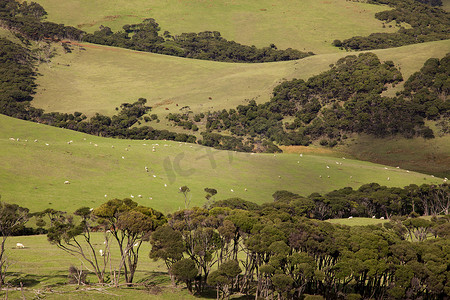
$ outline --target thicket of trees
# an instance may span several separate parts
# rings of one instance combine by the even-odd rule
[[[260,205],[237,198],[228,199],[205,204],[209,207],[184,208],[166,216],[151,208],[142,206],[130,199],[112,199],[94,209],[83,207],[71,214],[50,209],[35,214],[37,226],[48,227],[48,241],[82,260],[86,266],[83,270],[71,266],[71,274],[79,285],[85,282],[87,270],[96,275],[98,284],[132,286],[142,243],[151,242],[150,258],[163,260],[173,284],[181,282],[193,293],[201,295],[215,289],[218,299],[227,298],[235,292],[262,298],[301,299],[307,295],[319,295],[327,299],[443,299],[450,294],[450,264],[448,256],[450,244],[450,188],[449,184],[435,185],[410,185],[403,188],[389,188],[372,182],[357,189],[345,188],[321,195],[315,192],[306,198],[287,191],[279,191],[273,194],[273,201]],[[0,232],[5,240],[18,225],[24,223],[30,216],[27,210],[14,205],[0,204]],[[321,219],[364,216],[390,219],[383,225],[361,226],[351,227],[331,224]],[[93,243],[92,232],[103,232],[104,244]],[[207,199],[217,193],[216,189],[206,188]],[[179,189],[187,198],[190,191],[187,186]],[[119,251],[110,252],[112,243],[116,243]],[[430,214],[433,218],[418,218]],[[51,222],[47,225],[44,221],[44,216]],[[115,254],[119,259],[112,260]]]
[[[221,36],[220,32],[214,31],[206,31],[198,33],[183,33],[179,35],[173,36],[168,32],[164,32],[164,37],[159,35],[159,24],[152,18],[144,20],[141,24],[123,25],[123,31],[114,32],[108,27],[102,27],[97,31],[92,34],[87,34],[83,37],[83,41],[99,44],[132,49],[136,50],[183,57],[207,60],[230,62],[236,62],[255,63],[291,60],[300,59],[312,55],[312,51],[307,53],[292,49],[280,50],[272,43],[269,47],[261,48],[257,48],[254,46],[248,46],[227,40]]]
[[[401,73],[394,65],[392,61],[381,62],[374,53],[363,53],[358,55],[350,55],[339,60],[330,70],[310,78],[306,81],[297,79],[284,82],[274,88],[272,99],[268,103],[258,104],[252,100],[246,105],[241,105],[234,109],[218,111],[200,115],[194,115],[189,112],[168,115],[168,120],[186,128],[195,128],[201,122],[206,123],[208,145],[226,144],[221,139],[239,138],[254,145],[252,151],[276,151],[277,147],[272,142],[284,145],[308,145],[314,140],[320,140],[323,145],[334,146],[350,133],[365,133],[380,137],[384,137],[399,134],[407,137],[422,136],[426,138],[434,138],[434,132],[423,124],[425,120],[449,119],[450,105],[448,98],[450,90],[450,53],[441,59],[429,59],[420,70],[411,76],[405,83],[405,89],[394,98],[382,96],[382,92],[390,85],[395,85],[403,80]],[[283,122],[286,117],[295,117],[290,123]],[[219,135],[223,131],[226,135]]]
[[[432,7],[426,4],[436,5],[442,5],[439,0],[435,1],[402,0],[369,0],[368,3],[388,5],[394,9],[375,13],[375,18],[389,23],[394,21],[399,28],[398,32],[392,33],[373,33],[366,37],[358,36],[342,41],[336,39],[333,43],[334,46],[351,50],[367,50],[388,48],[395,47],[438,40],[450,39],[450,14],[441,8],[436,7]],[[407,29],[400,24],[407,23],[412,27]]]

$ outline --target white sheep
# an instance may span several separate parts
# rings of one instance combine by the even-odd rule
[[[381,217],[380,220],[384,220],[384,217]]]
[[[100,256],[104,256],[104,253],[102,249],[99,250]]]
[[[139,242],[136,242],[133,246],[133,247],[137,247],[139,244]]]
[[[23,244],[21,243],[16,243],[16,248],[20,248],[21,249],[25,248]]]
[[[138,197],[141,198],[142,198],[142,195],[139,194]]]
[[[304,156],[302,155],[304,154],[300,154],[300,157]]]
[[[327,164],[326,168],[329,169],[330,168]]]
[[[167,184],[164,184],[165,187],[167,187]]]
[[[133,198],[134,198],[134,195],[131,194],[130,197]]]
[[[65,182],[64,180],[64,184],[70,184],[70,182],[66,180]]]
[[[234,192],[234,190],[232,189],[229,190],[232,192]]]
[[[352,219],[353,217],[354,216],[350,216],[349,218],[348,216],[348,219]]]
[[[372,219],[375,219],[377,217],[373,216],[372,215]]]
[[[390,181],[390,177],[387,177],[387,180]]]

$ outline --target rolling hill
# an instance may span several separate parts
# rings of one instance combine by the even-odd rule
[[[48,207],[68,211],[84,206],[94,207],[112,198],[135,197],[135,201],[167,213],[184,206],[184,199],[177,189],[186,184],[191,190],[192,199],[191,206],[204,205],[205,187],[218,189],[216,200],[238,197],[258,203],[272,201],[271,195],[278,190],[288,190],[305,196],[315,192],[321,193],[347,186],[356,188],[365,183],[377,182],[383,185],[403,187],[411,183],[439,183],[443,180],[427,175],[356,160],[309,154],[255,154],[220,151],[196,145],[165,141],[155,141],[123,140],[104,138],[0,116],[0,181],[2,201],[20,204],[34,211],[42,210]]]
[[[144,18],[154,18],[160,25],[162,32],[169,31],[173,36],[185,32],[218,31],[226,38],[243,44],[264,47],[273,43],[281,49],[291,48],[319,53],[340,52],[330,44],[335,39],[343,39],[358,35],[367,35],[373,32],[391,32],[396,31],[395,26],[383,28],[382,22],[374,18],[374,13],[388,9],[389,7],[341,0],[321,1],[308,0],[304,1],[295,1],[291,0],[279,2],[250,0],[210,1],[178,1],[174,0],[156,1],[141,1],[137,0],[127,1],[97,1],[77,0],[69,1],[47,0],[37,0],[48,11],[48,20],[77,27],[88,32],[92,32],[98,29],[100,25],[109,26],[115,31],[121,29],[123,25],[141,22]]]

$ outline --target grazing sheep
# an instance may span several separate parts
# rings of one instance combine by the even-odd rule
[[[156,175],[153,175],[154,178],[156,178]]]
[[[164,184],[165,187],[167,187],[167,184]]]
[[[13,137],[9,138],[9,140],[14,141],[15,141],[15,138],[11,138]]]
[[[95,144],[93,145],[96,147],[99,145]]]
[[[38,142],[37,138],[36,140],[35,138],[34,142]]]
[[[104,256],[104,253],[102,249],[99,250],[100,256]]]
[[[114,148],[114,145],[112,145],[111,148]]]
[[[21,243],[16,243],[16,248],[20,248],[21,249],[25,248],[23,244]]]
[[[126,157],[122,156],[122,160],[123,159]]]
[[[245,188],[244,191],[247,191],[247,188]]]
[[[328,178],[330,178],[329,174],[327,177]]]
[[[411,171],[407,170],[405,171],[408,173]]]
[[[297,161],[298,164],[301,162]]]
[[[44,144],[47,146],[49,146],[49,144],[47,143]]]
[[[384,217],[381,217],[380,220],[384,220]]]
[[[279,176],[277,177],[281,179],[281,176]]]
[[[389,168],[385,167],[383,168],[386,170]]]
[[[107,195],[107,194],[105,194],[104,196],[106,199]]]
[[[130,195],[131,198],[134,198],[134,195]]]
[[[375,219],[377,217],[373,216],[372,215],[372,219]]]
[[[148,198],[151,200],[154,198],[150,197]]]
[[[148,172],[149,172],[148,168],[149,167],[145,166],[145,171]]]
[[[138,195],[139,198],[142,198],[142,195]]]
[[[156,152],[156,149],[154,148],[153,147],[152,152]]]
[[[354,177],[350,176],[350,180],[351,179]]]
[[[322,175],[319,175],[319,178],[322,178]]]
[[[133,247],[137,247],[139,244],[139,242],[136,242],[133,246]]]
[[[234,190],[232,189],[229,190],[232,192],[234,192]]]
[[[66,180],[65,182],[64,180],[64,184],[70,184],[70,182]]]
[[[128,148],[125,148],[125,151],[128,151]]]
[[[300,157],[304,156],[302,155],[304,154],[300,154]]]
[[[326,168],[329,169],[330,168],[327,164]]]
[[[348,219],[352,219],[353,217],[354,216],[350,216],[349,218],[348,216]]]

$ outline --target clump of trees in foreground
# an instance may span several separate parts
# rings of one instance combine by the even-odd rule
[[[450,295],[450,263],[448,257],[450,242],[450,219],[448,213],[450,202],[449,184],[413,186],[402,188],[388,188],[368,183],[355,191],[348,187],[324,195],[314,194],[304,197],[285,191],[275,192],[273,202],[259,205],[237,198],[214,202],[208,208],[188,207],[167,215],[140,205],[130,199],[113,199],[94,209],[80,208],[73,215],[51,210],[36,214],[40,225],[44,225],[41,218],[44,214],[50,217],[47,236],[51,243],[83,260],[102,285],[118,286],[123,283],[132,286],[142,243],[151,242],[150,258],[163,260],[173,284],[183,283],[190,292],[199,295],[214,289],[218,299],[227,298],[236,292],[257,298],[302,299],[307,295],[315,295],[330,299],[444,299]],[[318,220],[325,217],[323,211],[329,211],[329,216],[387,216],[391,222],[380,225],[348,227]],[[5,240],[11,233],[7,224],[24,223],[27,210],[16,206],[0,204],[0,229]],[[103,232],[105,241],[101,249],[92,243],[91,234],[95,231]],[[120,258],[118,265],[112,267],[110,246],[113,242],[117,244]],[[80,285],[84,281],[87,273],[71,268]],[[420,214],[432,214],[433,218],[419,218]],[[184,187],[182,193],[189,193],[189,188]]]

